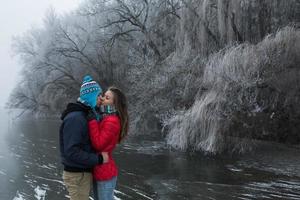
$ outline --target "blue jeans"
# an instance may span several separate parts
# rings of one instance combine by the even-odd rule
[[[116,186],[117,178],[117,176],[107,181],[94,181],[93,184],[93,191],[95,200],[113,200],[114,198],[114,190]]]

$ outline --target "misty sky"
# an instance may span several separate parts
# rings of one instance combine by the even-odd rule
[[[0,0],[1,4],[0,11],[0,22],[1,26],[0,37],[0,65],[1,69],[0,78],[0,108],[4,106],[12,89],[16,86],[19,77],[19,73],[22,67],[22,63],[18,61],[17,57],[13,57],[13,53],[11,49],[12,39],[13,36],[21,35],[32,27],[37,26],[41,26],[42,22],[47,10],[51,7],[55,9],[58,14],[62,14],[71,10],[75,9],[82,0]]]

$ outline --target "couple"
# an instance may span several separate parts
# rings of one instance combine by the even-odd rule
[[[66,109],[62,114],[61,118],[63,122],[60,128],[60,149],[62,161],[64,167],[63,176],[63,180],[69,193],[71,200],[88,200],[91,186],[93,180],[93,192],[95,200],[112,200],[114,191],[116,184],[118,171],[115,163],[112,157],[112,152],[117,143],[121,142],[127,134],[128,128],[128,118],[126,97],[118,88],[110,87],[102,96],[102,90],[98,83],[94,81],[88,75],[83,78],[83,83],[80,90],[80,96],[76,103],[69,103]]]

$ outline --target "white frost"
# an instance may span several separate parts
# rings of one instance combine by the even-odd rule
[[[16,196],[12,199],[15,200],[24,200],[24,197],[18,192],[20,191],[17,191]]]
[[[43,189],[38,186],[33,190],[35,191],[35,195],[34,195],[36,199],[41,200],[45,200],[46,192],[47,191]]]

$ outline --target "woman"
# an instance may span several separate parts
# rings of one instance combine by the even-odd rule
[[[125,95],[121,91],[121,90],[115,87],[110,87],[105,93],[103,97],[99,97],[100,99],[100,110],[102,119],[98,122],[94,119],[89,121],[89,132],[92,145],[94,149],[98,152],[108,152],[109,156],[109,162],[102,165],[98,165],[94,168],[93,172],[94,184],[94,195],[96,199],[101,200],[112,200],[113,196],[114,190],[116,186],[118,171],[117,167],[112,157],[112,152],[116,146],[116,144],[121,142],[127,134],[128,130],[128,122],[127,101]]]

